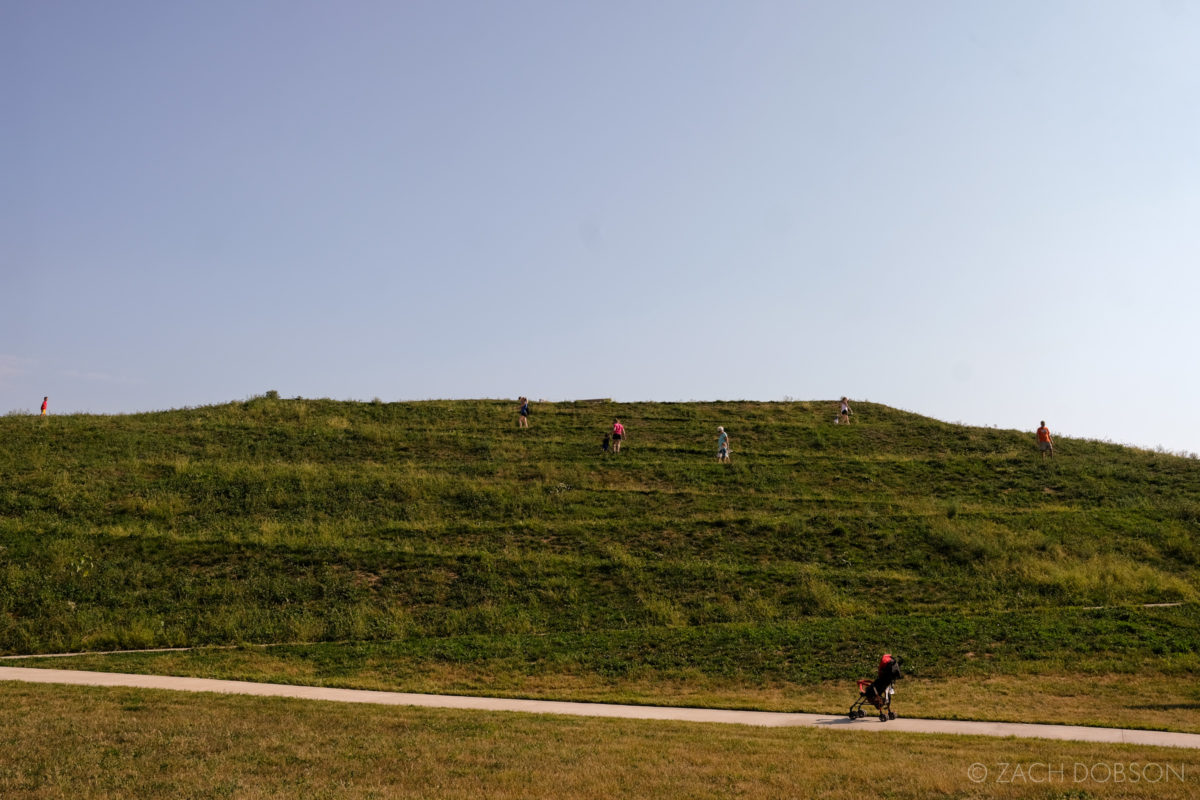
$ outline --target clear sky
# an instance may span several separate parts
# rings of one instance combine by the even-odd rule
[[[1200,340],[1200,2],[1175,1],[833,2],[654,0],[583,2],[217,0],[200,3],[0,0],[0,412],[36,409],[48,394],[52,412],[119,413],[220,403],[264,393],[366,400],[501,397],[640,400],[868,399],[950,421],[1032,430],[1044,418],[1054,433],[1200,452],[1196,347]]]

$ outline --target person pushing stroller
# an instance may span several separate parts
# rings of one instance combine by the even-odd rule
[[[878,710],[880,721],[894,720],[896,716],[890,705],[891,698],[894,693],[894,682],[902,677],[899,665],[899,658],[885,653],[879,663],[875,680],[863,679],[858,680],[859,696],[848,712],[851,719],[861,718],[865,716],[863,705],[868,702]]]

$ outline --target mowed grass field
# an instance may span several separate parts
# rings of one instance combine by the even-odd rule
[[[394,708],[134,690],[7,684],[0,697],[0,797],[45,800],[85,798],[279,798],[463,798],[607,800],[614,798],[743,798],[747,800],[888,798],[894,800],[1013,798],[1192,800],[1200,787],[1200,751],[1051,741],[671,723]]]
[[[21,660],[23,664],[422,691],[838,712],[854,698],[853,678],[868,675],[883,651],[901,654],[907,675],[895,700],[901,714],[1198,730],[1200,461],[1091,441],[1058,439],[1058,458],[1042,462],[1028,433],[952,425],[873,403],[856,403],[853,425],[833,425],[835,403],[534,404],[530,430],[517,430],[514,401],[355,403],[262,396],[246,402],[133,416],[3,417],[0,428],[0,655],[191,646],[193,652]],[[629,429],[622,454],[602,456],[599,441],[617,416]],[[731,432],[733,464],[715,462],[716,425]]]

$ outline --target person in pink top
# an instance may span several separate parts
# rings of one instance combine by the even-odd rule
[[[43,398],[43,402],[41,406],[41,416],[47,416],[48,410],[48,396]]]
[[[625,436],[625,428],[618,418],[614,420],[612,431],[612,449],[613,453],[619,453],[621,448],[621,444]]]

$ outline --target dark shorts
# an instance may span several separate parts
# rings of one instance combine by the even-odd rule
[[[619,441],[623,439],[623,436],[620,434],[613,434],[612,438],[614,442],[615,441]]]

